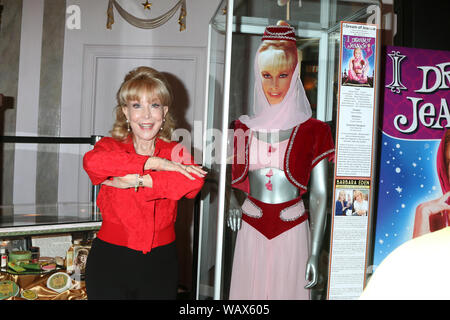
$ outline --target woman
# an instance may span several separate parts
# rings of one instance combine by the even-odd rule
[[[230,299],[309,299],[309,289],[317,283],[319,254],[323,235],[326,204],[326,158],[331,160],[335,152],[329,126],[311,117],[312,112],[299,77],[299,67],[294,29],[286,24],[267,27],[255,58],[255,83],[254,116],[241,116],[234,124],[234,157],[232,169],[232,187],[246,193],[246,199],[240,209],[234,196],[229,213],[228,224],[234,231],[238,231],[234,255],[230,294]],[[314,226],[311,239],[308,223],[303,223],[308,218],[301,197],[307,190],[310,174],[312,179],[310,193],[311,197],[310,208]]]
[[[86,270],[86,286],[88,299],[175,299],[177,291],[177,279],[178,275],[174,226],[177,210],[177,200],[183,197],[194,198],[203,185],[203,179],[206,172],[192,162],[186,150],[170,140],[174,124],[170,111],[172,99],[169,87],[162,74],[150,67],[138,67],[127,74],[117,94],[116,120],[110,133],[113,137],[103,137],[84,157],[84,168],[94,185],[102,184],[97,201],[103,220],[101,227],[89,253]]]
[[[367,74],[368,64],[366,60],[364,59],[363,54],[361,48],[355,48],[354,51],[354,56],[350,59],[349,64],[349,70],[348,77],[351,81],[362,84],[367,83]]]
[[[346,194],[344,190],[340,190],[342,191],[339,191],[338,199],[336,202],[336,209],[335,214],[338,216],[342,216],[346,215],[346,211],[351,207],[346,200]]]
[[[355,201],[353,203],[353,208],[355,215],[362,216],[366,216],[368,211],[368,201],[364,199],[364,196],[362,192],[358,190],[354,192],[354,197]]]
[[[436,231],[450,225],[450,205],[448,204],[450,196],[450,130],[446,130],[439,145],[436,159],[438,176],[443,195],[439,198],[422,203],[416,208],[413,233],[413,238],[423,235],[430,232]]]

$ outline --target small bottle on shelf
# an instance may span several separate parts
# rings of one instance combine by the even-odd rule
[[[2,271],[6,271],[8,263],[8,255],[6,251],[6,248],[2,247],[1,249],[0,247],[1,263],[1,269]]]
[[[66,255],[66,272],[69,274],[73,274],[75,270],[74,269],[74,248],[80,245],[80,240],[74,240],[72,245],[69,248]]]

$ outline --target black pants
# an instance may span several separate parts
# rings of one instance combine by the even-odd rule
[[[100,299],[104,300],[121,299],[176,299],[178,282],[178,263],[175,242],[159,247],[153,249],[147,254],[121,246],[111,244],[96,238],[93,242],[87,261],[86,270],[86,287],[88,299]]]

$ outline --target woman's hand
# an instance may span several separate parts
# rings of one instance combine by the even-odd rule
[[[150,157],[145,164],[144,169],[146,170],[169,171],[175,171],[180,173],[192,180],[196,179],[190,174],[193,174],[199,177],[204,177],[208,173],[199,166],[195,165],[185,165],[180,163],[157,157]]]
[[[174,171],[179,172],[187,177],[192,180],[196,179],[190,174],[193,174],[199,177],[204,177],[208,173],[200,167],[195,165],[185,165],[165,159],[157,157],[151,157],[146,163],[144,167],[145,171],[151,169],[161,171]],[[137,182],[136,174],[130,174],[120,177],[113,177],[112,179],[108,179],[102,182],[102,184],[113,187],[123,189],[131,188],[136,186]],[[152,187],[153,181],[150,175],[144,175],[143,178],[144,186],[148,187]]]
[[[124,189],[135,187],[136,183],[136,174],[130,174],[120,177],[114,177],[110,180],[106,180],[101,184],[117,188]]]
[[[429,217],[431,215],[439,213],[445,210],[450,210],[450,205],[447,204],[447,201],[450,196],[450,191],[439,198],[422,203],[416,208],[416,211],[414,223],[413,238],[417,237],[430,232]]]
[[[345,202],[341,200],[340,203],[341,201],[342,208],[342,212],[343,212],[349,207],[347,206],[343,203]]]

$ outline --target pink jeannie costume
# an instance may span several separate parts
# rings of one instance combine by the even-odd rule
[[[261,81],[255,81],[255,96],[253,109],[255,116],[241,116],[234,124],[235,133],[234,142],[234,160],[232,170],[232,186],[247,193],[248,197],[242,206],[242,226],[237,236],[233,265],[230,294],[230,299],[309,299],[309,290],[303,288],[307,283],[305,279],[305,271],[309,253],[310,232],[308,223],[304,223],[308,216],[300,196],[306,192],[311,170],[317,163],[326,158],[332,161],[334,154],[334,146],[329,126],[319,120],[311,119],[311,109],[299,76],[299,66],[297,62],[288,92],[281,103],[274,105],[269,104],[263,92]],[[264,203],[252,197],[249,173],[266,168],[264,186],[258,186],[275,193],[284,191],[271,181],[274,171],[282,170],[285,176],[281,178],[281,184],[289,184],[298,189],[299,196],[282,203]],[[296,41],[293,28],[286,26],[267,27],[263,39]],[[271,144],[256,138],[255,132],[274,131],[292,129],[290,138]],[[260,73],[257,52],[255,60],[255,79],[260,79]],[[242,140],[242,131],[247,133]],[[282,35],[279,39],[276,34]],[[243,145],[237,142],[244,141]]]
[[[367,83],[368,80],[367,75],[367,62],[362,56],[358,58],[355,58],[350,62],[348,76],[349,80],[351,80],[360,83]]]

